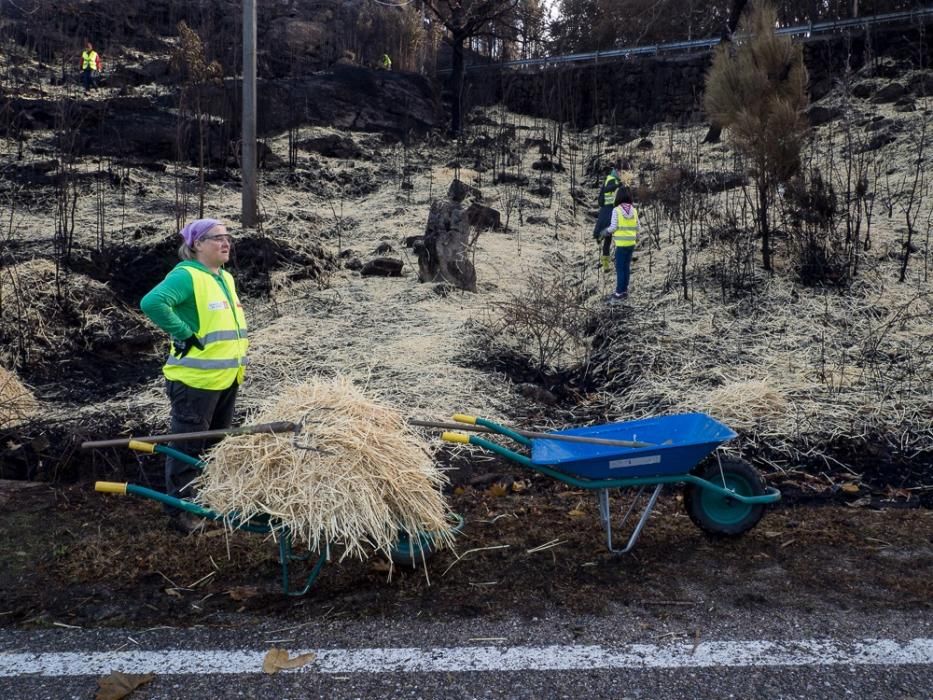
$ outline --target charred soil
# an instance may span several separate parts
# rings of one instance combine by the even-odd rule
[[[395,567],[390,576],[388,562],[380,557],[339,562],[339,549],[307,596],[295,599],[281,595],[276,545],[255,534],[229,533],[215,526],[188,537],[171,531],[160,508],[150,502],[94,494],[88,485],[63,487],[3,483],[0,494],[18,505],[0,510],[0,528],[15,535],[0,545],[0,598],[4,599],[3,624],[41,627],[50,624],[131,626],[225,624],[245,614],[300,620],[310,614],[355,618],[401,614],[454,618],[515,616],[540,617],[555,609],[600,616],[616,605],[644,606],[660,615],[688,618],[701,607],[745,611],[754,615],[784,610],[929,610],[933,589],[928,573],[933,563],[933,519],[930,512],[832,505],[816,508],[783,504],[771,510],[754,530],[735,540],[710,540],[691,524],[673,490],[661,502],[633,553],[618,557],[607,552],[593,496],[546,479],[498,479],[489,486],[458,486],[451,500],[467,521],[456,552],[440,551],[422,568]]]

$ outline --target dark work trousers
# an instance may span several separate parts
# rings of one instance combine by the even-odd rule
[[[602,206],[599,210],[597,221],[594,227],[593,234],[601,248],[601,254],[604,256],[610,256],[612,241],[611,234],[607,236],[602,235],[603,231],[611,224],[611,219],[613,208],[612,206]]]
[[[167,381],[166,389],[171,405],[171,433],[184,433],[226,428],[231,426],[238,387],[236,381],[225,390],[206,390],[193,388],[176,381]],[[192,490],[187,485],[200,474],[198,469],[171,456],[167,456],[165,465],[166,493],[181,498],[193,496]],[[171,443],[170,447],[199,458],[201,452],[219,441],[215,440],[201,440]]]
[[[603,256],[608,257],[610,256],[610,251],[613,244],[613,240],[610,234],[602,238],[602,245],[601,252]]]
[[[628,294],[630,275],[630,267],[635,246],[617,246],[615,253],[615,262],[617,282],[616,287],[616,295]]]

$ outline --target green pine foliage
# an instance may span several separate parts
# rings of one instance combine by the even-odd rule
[[[807,75],[801,46],[776,33],[777,15],[773,7],[764,1],[755,4],[740,24],[740,31],[733,42],[727,42],[718,47],[708,74],[704,99],[706,111],[712,121],[729,131],[737,148],[749,158],[751,174],[758,188],[758,224],[762,242],[762,255],[764,268],[771,270],[770,235],[768,211],[775,187],[793,177],[800,170],[800,155],[808,127],[804,112],[807,105]]]

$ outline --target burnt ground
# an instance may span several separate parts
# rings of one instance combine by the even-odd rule
[[[712,540],[700,532],[684,513],[679,494],[671,489],[659,504],[633,554],[618,557],[607,553],[593,496],[548,479],[495,468],[454,488],[450,502],[468,521],[457,542],[459,557],[443,550],[428,561],[427,572],[396,567],[389,579],[389,563],[378,555],[366,561],[331,561],[307,596],[293,599],[280,594],[276,544],[241,532],[228,536],[219,526],[188,537],[169,530],[160,507],[152,502],[95,493],[91,484],[60,486],[23,482],[0,482],[0,531],[11,534],[0,542],[0,619],[6,625],[145,626],[223,624],[238,613],[291,620],[322,613],[351,619],[406,614],[454,618],[509,615],[536,617],[556,608],[579,614],[607,614],[611,605],[645,606],[663,615],[688,615],[698,606],[734,609],[756,615],[766,610],[929,611],[933,598],[933,513],[927,509],[872,505],[868,498],[844,504],[825,499],[820,506],[796,504],[802,494],[793,484],[782,485],[790,498],[770,510],[756,528],[737,540]]]

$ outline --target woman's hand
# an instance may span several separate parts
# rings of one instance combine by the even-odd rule
[[[198,348],[198,349],[204,351],[204,346],[197,336],[193,334],[191,336],[181,343],[177,340],[173,340],[173,350],[178,358],[182,358],[186,356],[194,346]]]

